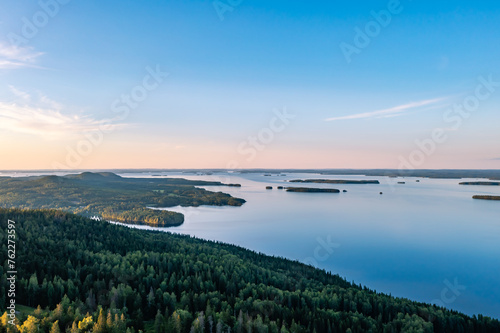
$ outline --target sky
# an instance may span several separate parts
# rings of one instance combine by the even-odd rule
[[[0,4],[0,170],[33,169],[193,168],[309,168],[500,169],[500,3],[488,1],[282,1],[237,0],[205,1],[53,0],[29,1],[3,0]]]

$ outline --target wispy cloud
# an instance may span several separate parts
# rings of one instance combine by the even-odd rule
[[[39,95],[35,97],[14,87],[9,88],[18,98],[16,102],[4,102],[0,101],[0,130],[36,135],[48,140],[77,135],[82,133],[96,131],[100,129],[101,121],[88,116],[83,116],[74,114],[70,115],[63,112],[64,106],[44,95]],[[124,126],[119,124],[110,125],[115,128]]]
[[[31,100],[31,96],[27,93],[18,89],[15,87],[11,85],[8,85],[9,89],[16,97],[20,98],[25,101],[29,101]]]
[[[21,47],[13,45],[10,45],[0,42],[0,69],[12,69],[26,67],[35,67],[35,60],[44,53],[34,51],[33,48],[27,47]]]
[[[430,106],[448,99],[448,97],[440,97],[442,98],[429,99],[416,102],[413,102],[401,105],[386,109],[373,111],[369,112],[361,113],[345,116],[328,118],[324,121],[350,120],[355,119],[378,118],[386,118],[399,116],[414,109],[419,108],[426,106]]]

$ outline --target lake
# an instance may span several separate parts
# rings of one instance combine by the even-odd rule
[[[479,179],[437,179],[417,178],[401,178],[350,176],[339,176],[295,173],[291,174],[266,176],[262,173],[198,175],[175,172],[154,172],[155,175],[243,184],[241,188],[208,186],[203,188],[213,191],[220,191],[248,200],[242,207],[226,207],[170,208],[186,215],[186,222],[178,227],[165,229],[139,226],[144,229],[159,229],[239,245],[259,252],[301,261],[329,271],[380,292],[424,302],[434,303],[472,315],[479,313],[500,319],[500,201],[472,200],[474,194],[500,195],[500,187],[486,186],[458,186],[459,182]],[[380,184],[353,185],[333,184],[289,184],[286,180],[308,178],[367,180],[379,180]],[[292,193],[276,189],[277,186],[295,186],[346,189],[347,193]],[[152,177],[152,173],[121,173],[126,177]],[[266,190],[265,186],[273,186],[273,190]]]
[[[170,231],[235,244],[260,252],[301,261],[339,274],[348,280],[382,292],[423,302],[430,302],[471,314],[482,313],[496,318],[500,318],[500,201],[472,200],[472,194],[500,194],[500,187],[482,186],[459,186],[459,182],[479,179],[440,179],[400,178],[306,174],[294,174],[266,176],[260,173],[240,174],[193,175],[169,172],[167,176],[191,179],[212,180],[242,184],[241,188],[208,186],[204,188],[214,191],[220,191],[248,200],[242,207],[207,207],[170,209],[186,214],[186,221],[182,226],[166,229]],[[381,184],[352,185],[334,184],[289,184],[286,180],[309,178],[366,180],[377,179]],[[277,190],[276,186],[295,186],[346,189],[347,193],[293,193]],[[125,176],[143,177],[149,174],[121,174]],[[274,190],[266,190],[265,186],[273,186]],[[396,184],[402,180],[406,184]]]

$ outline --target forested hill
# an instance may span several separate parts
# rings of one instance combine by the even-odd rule
[[[500,332],[500,322],[482,316],[472,317],[433,306],[380,294],[351,284],[339,277],[300,263],[255,253],[238,247],[165,233],[135,230],[58,211],[0,210],[0,239],[2,258],[6,261],[7,219],[16,221],[18,280],[16,302],[32,307],[42,306],[26,318],[20,318],[20,330],[24,332],[147,332],[397,332]],[[6,264],[1,269],[0,303],[5,310],[6,298]],[[0,332],[5,332],[5,314],[0,321]]]
[[[123,178],[113,173],[106,172],[100,173],[85,172],[78,175],[29,177],[20,178],[0,177],[0,208],[59,209],[89,217],[96,216],[109,220],[135,224],[144,224],[163,227],[181,225],[185,219],[181,213],[148,209],[147,207],[167,208],[175,206],[224,205],[241,206],[245,201],[221,192],[212,192],[194,186],[225,186],[219,182],[194,181],[176,178]]]

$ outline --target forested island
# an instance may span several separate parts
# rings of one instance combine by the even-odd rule
[[[313,188],[299,187],[286,187],[286,191],[289,192],[297,192],[316,193],[340,193],[340,190],[336,189]]]
[[[9,208],[50,209],[59,209],[89,217],[97,217],[107,220],[133,224],[144,224],[163,227],[182,225],[184,217],[181,213],[159,210],[154,210],[146,207],[164,208],[176,206],[224,205],[241,206],[245,201],[221,192],[211,192],[194,186],[225,186],[219,182],[194,181],[177,178],[123,178],[113,173],[108,172],[98,173],[85,172],[80,174],[61,176],[45,176],[16,178],[0,177],[0,207]],[[236,186],[234,183],[228,186]]]
[[[3,253],[7,253],[7,221],[14,220],[17,240],[17,277],[16,304],[21,312],[17,314],[17,324],[20,332],[83,332],[105,333],[140,332],[174,333],[203,332],[407,332],[500,332],[500,321],[479,315],[472,317],[432,305],[388,296],[348,282],[343,278],[298,262],[259,254],[239,247],[175,234],[132,229],[60,211],[0,209],[0,241]],[[15,332],[7,321],[7,268],[1,266],[2,284],[0,291],[0,306],[3,313],[0,322],[0,332]]]
[[[340,180],[320,179],[310,179],[302,180],[299,179],[295,180],[289,180],[289,182],[296,183],[317,183],[336,184],[379,184],[381,183],[377,180]]]
[[[474,194],[473,199],[490,200],[500,200],[500,196],[486,195],[475,195]]]
[[[500,186],[500,182],[488,182],[480,181],[477,181],[473,182],[462,182],[458,184],[461,185],[469,185],[486,186]]]

